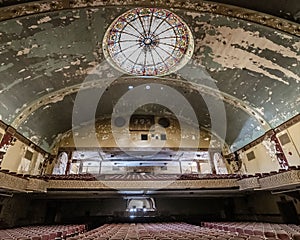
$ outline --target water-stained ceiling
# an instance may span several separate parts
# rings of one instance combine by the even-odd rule
[[[72,127],[72,115],[77,92],[82,88],[87,96],[93,96],[93,92],[104,91],[96,111],[96,117],[110,114],[114,105],[123,94],[130,90],[127,87],[150,83],[161,83],[174,88],[188,100],[195,111],[201,126],[209,129],[213,120],[209,110],[212,105],[216,112],[221,112],[220,105],[226,112],[226,122],[221,118],[215,120],[215,132],[219,135],[227,128],[225,141],[235,150],[254,140],[270,129],[275,127],[300,113],[300,28],[296,1],[286,1],[281,10],[280,5],[273,4],[270,8],[266,0],[256,4],[253,3],[246,7],[287,18],[293,22],[239,8],[216,3],[189,1],[183,4],[179,1],[171,2],[157,1],[157,6],[170,9],[184,20],[190,28],[194,37],[195,47],[191,61],[179,71],[164,77],[144,78],[123,76],[112,68],[105,60],[102,49],[102,42],[105,31],[115,18],[138,4],[149,6],[149,1],[134,2],[129,0],[126,6],[117,1],[64,1],[62,6],[58,1],[52,1],[40,3],[26,1],[21,5],[12,5],[21,2],[4,0],[0,9],[0,29],[0,119],[11,125],[24,135],[48,150],[56,137]],[[119,77],[118,81],[108,86],[106,80]],[[219,2],[236,4],[234,0]],[[82,118],[82,122],[90,120]],[[185,106],[179,106],[184,110]]]

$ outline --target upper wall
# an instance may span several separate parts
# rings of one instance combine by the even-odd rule
[[[276,150],[275,152],[274,147],[266,137],[266,140],[249,149],[245,151],[239,151],[239,155],[243,162],[246,172],[251,173],[265,172],[276,171],[280,168],[280,166],[276,157]],[[287,159],[289,166],[300,166],[300,122],[299,122],[283,130],[276,134],[284,154]]]
[[[244,165],[244,169],[246,173],[261,173],[265,172],[276,171],[280,169],[280,166],[276,158],[271,158],[271,157],[268,151],[265,146],[261,143],[256,146],[252,148],[241,154],[240,155],[242,161]],[[247,154],[251,153],[249,152],[253,152],[255,156],[255,158],[251,160],[248,160]]]
[[[15,172],[21,174],[26,174],[37,175],[41,173],[41,170],[42,164],[45,158],[42,154],[36,151],[27,145],[22,142],[18,140],[16,140],[12,146],[10,146],[5,154],[0,166],[1,166],[1,169],[9,170],[11,172]]]
[[[3,169],[8,170],[12,172],[23,174],[27,174],[36,175],[40,174],[42,165],[45,159],[45,153],[41,151],[38,147],[28,141],[29,140],[23,141],[24,137],[17,133],[16,134],[11,141],[7,144],[1,141],[7,130],[3,123],[0,126],[0,145],[1,151],[0,168]],[[2,156],[3,152],[5,154]]]
[[[293,166],[296,166],[300,165],[300,122],[299,122],[284,130],[277,134],[277,135],[282,146],[283,151],[288,160],[289,164]]]

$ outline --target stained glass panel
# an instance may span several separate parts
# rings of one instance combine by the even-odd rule
[[[193,38],[190,30],[186,24],[176,15],[168,10],[153,8],[135,8],[123,14],[114,21],[106,32],[103,43],[104,54],[109,61],[113,66],[126,73],[134,75],[142,75],[146,76],[165,75],[174,72],[186,64],[193,54],[194,44]]]

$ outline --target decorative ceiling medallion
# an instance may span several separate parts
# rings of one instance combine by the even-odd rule
[[[192,56],[194,48],[194,42],[192,34],[189,28],[184,21],[175,14],[168,10],[155,8],[136,8],[124,13],[113,22],[106,32],[103,43],[103,48],[106,59],[116,68],[125,73],[134,75],[147,76],[153,76],[166,75],[176,71],[185,65]]]

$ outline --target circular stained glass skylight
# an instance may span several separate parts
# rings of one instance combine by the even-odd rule
[[[136,8],[126,12],[116,19],[108,29],[104,37],[103,48],[105,56],[112,65],[118,69],[128,74],[136,75],[149,76],[165,75],[174,72],[184,66],[192,56],[194,47],[193,37],[189,28],[183,20],[173,13],[165,9],[149,8]]]

